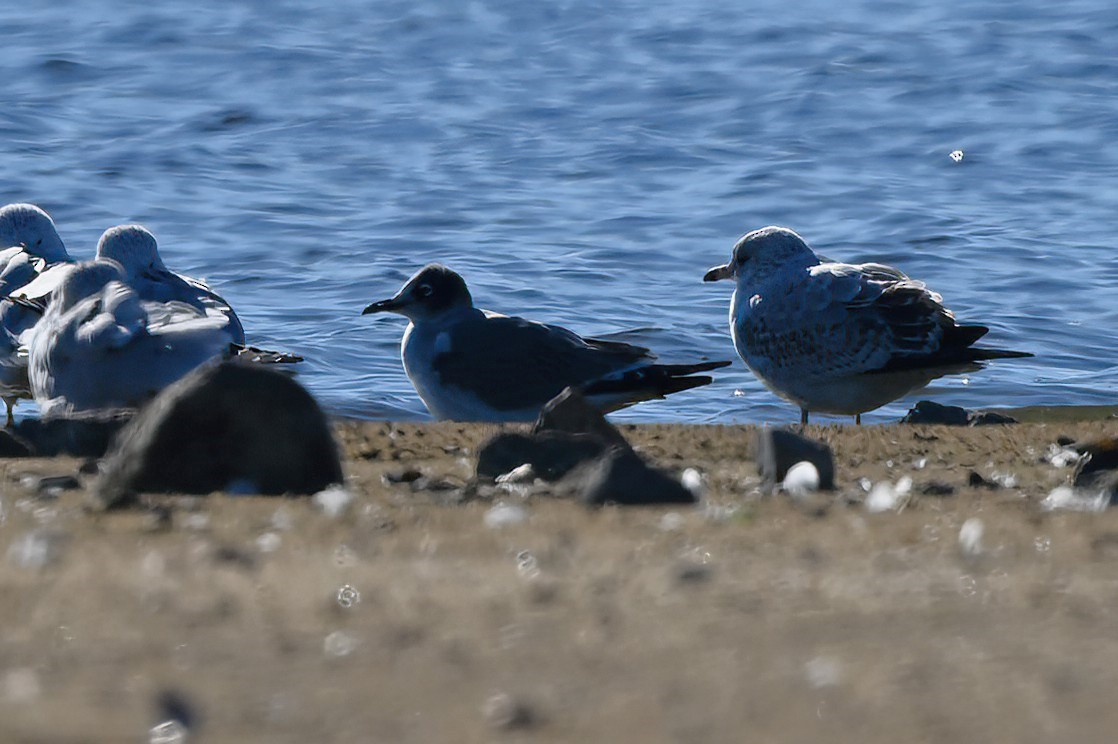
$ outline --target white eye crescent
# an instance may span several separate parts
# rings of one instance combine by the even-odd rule
[[[417,286],[416,291],[417,296],[422,297],[429,297],[433,292],[432,287],[428,284],[421,284]]]

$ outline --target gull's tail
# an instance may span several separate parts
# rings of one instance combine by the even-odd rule
[[[606,412],[614,411],[645,400],[660,399],[674,393],[709,384],[714,380],[711,376],[695,374],[729,366],[731,361],[716,361],[691,364],[650,364],[598,379],[581,387],[582,394]]]
[[[292,364],[304,361],[302,356],[290,353],[266,350],[255,347],[235,344],[230,344],[230,356],[240,361],[258,364]]]
[[[882,373],[924,370],[937,370],[936,375],[975,371],[982,368],[984,362],[999,359],[1022,358],[1034,357],[1033,353],[1010,350],[972,346],[989,331],[988,327],[980,325],[957,325],[946,328],[938,349],[927,353],[908,353],[895,355],[882,367],[871,372]]]

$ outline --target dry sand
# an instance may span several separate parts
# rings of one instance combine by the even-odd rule
[[[189,719],[191,742],[433,742],[530,741],[659,742],[986,742],[1111,741],[1118,726],[1113,687],[1118,675],[1118,514],[1046,513],[1039,502],[1071,475],[1045,459],[1057,436],[1085,439],[1116,431],[1111,421],[956,429],[937,427],[808,427],[837,452],[839,493],[804,503],[761,494],[750,452],[751,428],[652,425],[621,428],[642,453],[669,469],[697,468],[707,480],[701,507],[588,509],[569,500],[510,492],[500,498],[523,507],[528,521],[495,529],[484,524],[492,501],[460,499],[478,445],[494,427],[340,422],[352,503],[346,515],[332,519],[308,500],[226,496],[160,498],[164,510],[85,514],[80,489],[38,498],[26,476],[76,474],[81,463],[68,459],[4,461],[0,536],[0,742],[147,742],[151,726],[171,716]],[[896,481],[907,474],[919,488],[935,480],[955,486],[954,495],[912,497],[899,512],[868,513],[859,479]],[[972,517],[981,521],[980,545],[969,553],[959,548],[960,527]],[[997,489],[967,486],[970,471],[1011,484]]]

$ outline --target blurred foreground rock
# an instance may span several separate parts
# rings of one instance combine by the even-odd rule
[[[949,406],[925,400],[919,402],[901,419],[899,423],[912,424],[943,425],[956,426],[974,426],[1018,423],[1013,417],[989,411],[970,410],[957,406]]]
[[[546,405],[530,433],[504,432],[490,439],[479,450],[476,474],[479,479],[493,479],[526,464],[537,477],[550,482],[561,481],[585,503],[594,506],[610,503],[629,505],[677,503],[695,503],[695,495],[669,474],[651,466],[632,450],[624,436],[575,390],[568,388]]]
[[[758,431],[756,446],[756,461],[764,484],[770,489],[782,483],[791,468],[799,462],[808,462],[815,466],[818,476],[818,490],[834,490],[834,457],[828,445],[787,429],[764,427]]]
[[[220,490],[267,494],[312,494],[343,479],[339,453],[326,418],[313,397],[293,379],[272,370],[239,362],[228,362],[199,369],[163,391],[121,431],[104,463],[103,474],[92,491],[93,507],[105,508],[127,502],[139,491],[205,494]]]
[[[1083,489],[1100,490],[1108,496],[1110,505],[1118,502],[1118,437],[1108,437],[1103,439],[1075,444],[1075,448],[1082,456],[1077,465],[1073,477],[1073,485],[1077,488]]]

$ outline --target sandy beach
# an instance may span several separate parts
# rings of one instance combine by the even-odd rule
[[[649,425],[619,427],[641,454],[674,473],[693,467],[704,479],[698,507],[588,508],[547,488],[471,488],[476,451],[496,426],[337,422],[351,498],[335,516],[306,498],[159,496],[141,508],[93,514],[82,508],[92,466],[70,458],[5,460],[0,507],[0,740],[7,742],[148,742],[153,725],[174,717],[187,724],[190,742],[470,742],[497,741],[785,742],[1106,741],[1118,725],[1112,691],[1118,672],[1118,643],[1113,618],[1118,606],[1118,513],[1048,512],[1043,499],[1072,476],[1054,444],[1115,434],[1116,425],[1103,410],[1090,420],[963,428],[916,426],[810,426],[807,433],[832,445],[838,490],[800,500],[764,492],[751,456],[756,427]],[[880,514],[866,508],[867,484],[912,478],[910,495]],[[42,476],[77,476],[80,487],[60,490]],[[491,512],[497,501],[516,508],[502,525]]]

